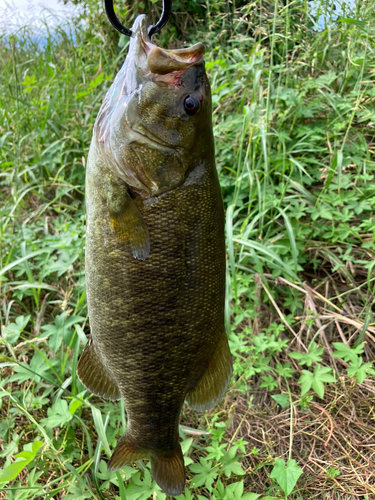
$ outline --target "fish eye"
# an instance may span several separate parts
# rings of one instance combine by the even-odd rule
[[[184,100],[184,106],[185,112],[189,115],[193,115],[197,113],[200,107],[200,101],[196,95],[187,95]]]

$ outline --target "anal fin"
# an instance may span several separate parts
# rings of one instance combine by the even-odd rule
[[[113,400],[117,400],[121,399],[121,395],[117,385],[108,371],[96,349],[94,342],[90,336],[89,340],[78,362],[77,373],[78,377],[84,386],[92,393],[105,399]]]
[[[223,397],[228,387],[232,373],[232,361],[227,338],[226,333],[223,331],[217,346],[216,350],[209,362],[205,372],[194,388],[187,394],[186,399],[191,408],[198,411],[204,411],[209,409],[216,405]]]

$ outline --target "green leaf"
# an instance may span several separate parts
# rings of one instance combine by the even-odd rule
[[[215,425],[215,429],[210,429],[210,433],[212,437],[212,439],[221,442],[222,439],[225,433],[227,425],[225,422],[216,422]]]
[[[45,378],[55,384],[55,380],[53,376],[50,371],[50,368],[41,354],[37,351],[33,356],[29,365],[23,362],[18,365],[14,367],[14,374],[10,379],[10,381],[15,381],[19,384],[31,378],[36,382],[40,382],[41,376]]]
[[[287,408],[290,404],[289,398],[288,394],[280,394],[276,395],[272,395],[271,397],[283,408]]]
[[[241,481],[240,482],[234,483],[231,484],[226,487],[227,493],[227,494],[232,495],[234,499],[238,499],[242,498],[244,490],[244,483],[245,482]]]
[[[91,409],[95,426],[96,429],[100,440],[108,456],[111,456],[111,453],[104,426],[103,421],[102,415],[99,409],[91,405]]]
[[[358,356],[362,354],[364,350],[364,345],[363,343],[354,348],[351,348],[345,344],[341,342],[334,342],[333,345],[336,349],[333,353],[333,357],[340,358],[347,362],[355,362]]]
[[[324,383],[336,381],[332,374],[332,369],[328,367],[323,367],[319,364],[317,364],[314,369],[314,374],[306,370],[302,370],[302,375],[299,380],[299,382],[301,385],[301,394],[302,396],[308,392],[311,387],[322,400],[324,396]]]
[[[61,345],[63,340],[66,345],[69,345],[70,340],[72,335],[73,335],[73,331],[70,327],[77,323],[81,322],[86,318],[79,316],[73,316],[69,317],[64,313],[55,317],[55,325],[46,325],[41,328],[45,331],[45,335],[49,338],[49,345],[53,352],[57,352]]]
[[[271,390],[275,389],[278,385],[278,383],[272,375],[266,375],[268,376],[263,376],[260,378],[264,381],[261,385],[260,383],[260,388],[267,388],[270,390]]]
[[[251,493],[250,492],[244,493],[244,480],[224,486],[222,482],[219,480],[216,485],[216,489],[213,490],[213,494],[212,498],[218,500],[257,500],[260,496],[259,494]]]
[[[261,500],[285,500],[278,497],[268,496],[267,496],[266,497],[262,497]]]
[[[64,496],[64,500],[84,500],[92,498],[92,494],[88,491],[88,489],[85,485],[78,481],[74,483],[73,483],[69,489],[68,491],[68,495]]]
[[[175,498],[178,500],[194,500],[194,496],[193,495],[187,487],[186,487],[183,493]]]
[[[314,376],[312,384],[312,388],[322,400],[324,396],[324,382],[334,382],[336,381],[332,374],[332,369],[329,367],[321,367],[321,365],[316,365],[314,371]]]
[[[298,271],[298,251],[295,239],[293,228],[289,219],[286,213],[279,206],[278,208],[282,215],[283,216],[285,225],[289,239],[292,251],[293,260],[294,264],[294,271],[297,275]]]
[[[118,487],[118,481],[116,476],[116,472],[112,471],[108,471],[107,464],[104,460],[100,460],[99,466],[98,469],[100,469],[96,472],[96,476],[103,481],[102,488],[105,489],[109,489],[110,482]],[[133,469],[131,470],[135,473],[137,472]]]
[[[181,444],[181,448],[183,455],[186,455],[190,449],[193,443],[193,438],[188,438],[190,439],[184,439],[184,440]]]
[[[74,414],[80,406],[82,406],[83,403],[77,399],[73,399],[69,405],[69,411],[73,416]]]
[[[228,478],[233,474],[239,475],[243,475],[245,474],[239,461],[241,457],[238,454],[236,457],[236,448],[232,447],[229,452],[224,454],[220,461],[222,463],[221,470]]]
[[[17,266],[27,260],[37,256],[43,253],[48,253],[52,251],[48,248],[49,249],[44,249],[33,252],[20,258],[1,269],[0,270],[0,276],[4,274],[11,269]]]
[[[17,477],[20,472],[24,469],[29,462],[29,461],[25,459],[21,459],[6,467],[4,470],[0,471],[0,482],[7,482],[11,481]]]
[[[367,22],[349,18],[344,18],[337,20],[337,22],[342,23],[351,24],[361,28],[363,28],[367,26]]]
[[[240,450],[244,455],[246,452],[246,445],[250,444],[248,443],[250,442],[246,441],[242,438],[241,438],[237,440],[231,445],[237,450]]]
[[[209,459],[215,459],[220,462],[220,458],[225,455],[225,449],[228,445],[225,443],[221,444],[216,441],[213,441],[211,446],[209,446],[205,449],[209,452],[206,458]]]
[[[276,368],[276,373],[280,376],[284,377],[285,378],[291,378],[293,373],[296,371],[290,367],[290,363],[288,362],[283,365],[279,363],[277,363]]]
[[[24,446],[24,451],[21,452],[15,455],[15,462],[14,462],[0,471],[0,482],[8,482],[14,480],[18,475],[35,457],[38,451],[43,444],[41,441],[34,441],[31,445],[29,444]],[[31,447],[31,450],[25,449]]]
[[[317,363],[322,361],[322,355],[324,351],[324,348],[318,348],[316,342],[311,342],[307,353],[293,352],[289,354],[291,358],[298,360],[300,365],[306,365],[310,367],[314,362]]]
[[[197,473],[191,480],[191,484],[195,489],[203,485],[209,490],[211,490],[213,481],[217,478],[219,472],[217,467],[212,467],[212,461],[205,459],[202,456],[200,459],[200,464],[193,464],[189,466],[191,471]]]
[[[310,389],[312,385],[313,378],[313,374],[309,371],[305,370],[302,370],[302,375],[299,380],[299,382],[301,385],[301,394],[302,396],[307,393]]]
[[[283,459],[275,459],[275,465],[270,475],[270,477],[276,480],[278,484],[281,488],[286,496],[290,494],[294,488],[296,484],[298,479],[304,471],[300,468],[297,464],[295,460],[289,460],[286,465]]]
[[[3,328],[2,335],[7,342],[12,345],[16,343],[20,335],[24,329],[27,325],[31,317],[30,315],[24,316],[23,315],[17,317],[14,322],[9,324]]]
[[[126,500],[148,500],[149,498],[153,498],[154,492],[156,492],[156,496],[158,500],[165,500],[166,496],[152,479],[149,471],[146,469],[144,472],[144,477],[142,481],[140,478],[140,473],[138,473],[133,476],[129,486],[126,489]]]
[[[51,408],[48,408],[47,413],[48,417],[41,419],[40,423],[48,428],[61,427],[66,423],[70,421],[73,417],[72,413],[69,412],[67,401],[63,399],[59,399],[53,404]]]
[[[363,364],[363,359],[357,356],[355,360],[350,363],[350,368],[348,368],[347,372],[350,377],[355,377],[359,383],[363,383],[369,373],[374,376],[375,372],[372,367],[373,363],[369,362]]]
[[[216,488],[212,490],[213,495],[210,497],[214,500],[257,500],[260,496],[259,494],[251,493],[250,492],[244,493],[244,481],[233,483],[225,486],[219,478],[216,485]]]
[[[94,89],[95,88],[104,80],[104,73],[101,73],[97,75],[95,79],[90,82],[89,87],[90,89]]]
[[[246,241],[234,238],[232,240],[239,244],[252,249],[260,255],[266,256],[269,260],[271,262],[285,272],[286,275],[291,277],[294,281],[300,282],[299,278],[277,254],[277,253],[272,250],[264,245],[261,244],[255,241],[247,240]]]
[[[334,478],[339,475],[340,475],[340,471],[331,466],[331,467],[328,468],[326,472],[328,477]]]

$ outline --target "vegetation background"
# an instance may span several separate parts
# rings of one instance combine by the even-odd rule
[[[178,500],[364,499],[375,498],[374,358],[375,354],[374,288],[375,170],[375,2],[358,0],[354,3],[290,1],[175,0],[171,20],[157,38],[162,47],[177,47],[203,40],[207,48],[206,63],[213,90],[213,114],[217,161],[225,206],[228,259],[226,322],[234,363],[233,381],[223,402],[203,415],[184,408],[180,435],[188,473],[187,488]],[[166,499],[151,478],[148,463],[108,473],[106,461],[127,424],[123,404],[108,403],[87,393],[76,377],[77,362],[89,331],[84,286],[84,257],[85,235],[84,194],[85,163],[95,117],[105,94],[126,55],[127,39],[112,30],[98,0],[81,2],[82,17],[68,24],[62,18],[55,29],[38,32],[27,26],[15,34],[0,35],[0,211],[1,348],[0,498],[8,500]],[[161,1],[119,1],[115,3],[126,25],[140,12],[146,12],[154,22],[160,15]]]

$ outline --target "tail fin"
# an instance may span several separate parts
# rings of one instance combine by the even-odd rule
[[[173,451],[160,453],[150,451],[138,448],[136,444],[131,440],[130,436],[125,433],[121,438],[117,445],[108,465],[108,470],[115,471],[125,465],[136,461],[142,459],[151,457],[152,474],[155,480],[165,494],[172,496],[178,496],[183,492],[185,485],[185,472],[183,456],[179,443]]]
[[[170,496],[177,496],[181,494],[185,487],[185,470],[182,452],[180,444],[178,444],[174,450],[170,452],[159,454],[151,454],[151,461],[153,477],[164,493]]]
[[[125,432],[123,436],[120,439],[114,451],[108,464],[108,470],[113,471],[117,470],[127,464],[135,462],[140,459],[149,458],[150,453],[147,450],[141,449],[130,439],[128,434]]]

